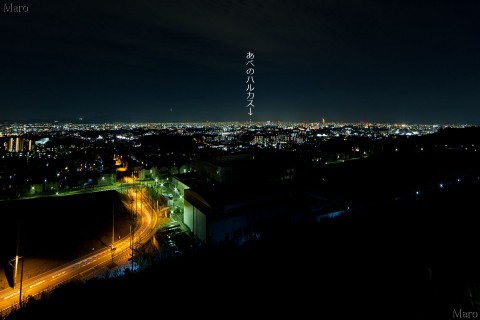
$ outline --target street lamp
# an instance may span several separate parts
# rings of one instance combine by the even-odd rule
[[[20,280],[19,297],[19,305],[21,308],[22,304],[22,290],[23,278],[24,262],[24,258],[23,256],[18,258],[22,259],[21,260],[21,269]]]
[[[16,255],[15,258],[9,261],[10,265],[14,266],[14,274],[13,287],[15,288],[17,284],[16,277],[17,279],[18,268],[18,264],[21,263],[20,279],[19,294],[19,302],[20,308],[22,305],[22,286],[23,282],[24,262],[24,258],[25,257]]]
[[[23,256],[19,256],[20,242],[20,235],[21,225],[20,223],[18,227],[17,242],[17,250],[15,258],[9,262],[14,268],[13,286],[15,289],[18,270],[18,265],[20,260],[21,262],[21,272],[20,278],[19,299],[19,304],[21,308],[22,302],[22,293],[23,273],[24,258]]]

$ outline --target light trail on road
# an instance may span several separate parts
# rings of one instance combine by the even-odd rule
[[[30,297],[37,297],[43,292],[51,290],[68,281],[78,277],[83,278],[82,275],[89,274],[91,277],[97,274],[112,262],[114,257],[121,257],[132,251],[129,235],[115,242],[115,253],[112,258],[112,248],[109,246],[94,254],[90,254],[59,267],[55,268],[33,278],[15,284],[15,288],[7,288],[0,291],[0,316],[3,316],[20,305],[20,293],[19,284],[22,287],[21,296],[22,303]],[[157,217],[161,210],[155,210],[147,203],[143,204],[142,201],[143,196],[136,200],[133,196],[132,210],[134,206],[138,208],[136,220],[141,223],[137,226],[134,232],[135,245],[139,246],[144,244],[154,236],[159,226],[161,220]],[[123,201],[125,207],[129,208],[131,204],[130,201]]]

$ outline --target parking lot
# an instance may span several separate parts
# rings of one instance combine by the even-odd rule
[[[166,224],[160,228],[157,232],[156,237],[161,247],[162,252],[168,257],[176,257],[181,256],[186,254],[190,254],[199,250],[201,246],[199,244],[185,227],[180,223],[176,221],[173,221]]]

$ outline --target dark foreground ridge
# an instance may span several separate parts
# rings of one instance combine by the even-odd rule
[[[354,211],[346,215],[314,225],[301,225],[297,227],[277,227],[277,232],[269,237],[238,247],[221,248],[153,265],[141,272],[107,280],[95,279],[84,282],[72,282],[37,301],[30,300],[24,308],[11,314],[6,319],[31,319],[35,318],[64,319],[73,317],[121,319],[156,316],[227,318],[236,317],[277,317],[291,313],[295,318],[354,319],[364,317],[390,319],[452,319],[453,310],[478,311],[480,280],[478,273],[480,266],[477,258],[477,232],[480,220],[474,210],[480,185],[475,179],[433,191],[421,197],[389,202]]]

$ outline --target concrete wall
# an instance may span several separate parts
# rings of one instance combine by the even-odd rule
[[[275,208],[255,210],[238,215],[227,216],[219,220],[209,223],[208,228],[208,234],[209,244],[214,245],[218,245],[229,242],[234,244],[241,245],[246,241],[259,236],[265,232],[269,232],[268,226],[282,218],[285,213],[282,208]]]
[[[201,211],[188,202],[189,201],[184,200],[184,222],[190,229],[195,236],[200,240],[206,243],[207,237],[207,224],[206,215]]]
[[[220,244],[224,242],[230,242],[241,243],[245,237],[249,237],[248,236],[251,232],[251,217],[247,215],[238,215],[240,216],[228,217],[212,223],[209,229],[209,238],[210,244],[216,245]]]

